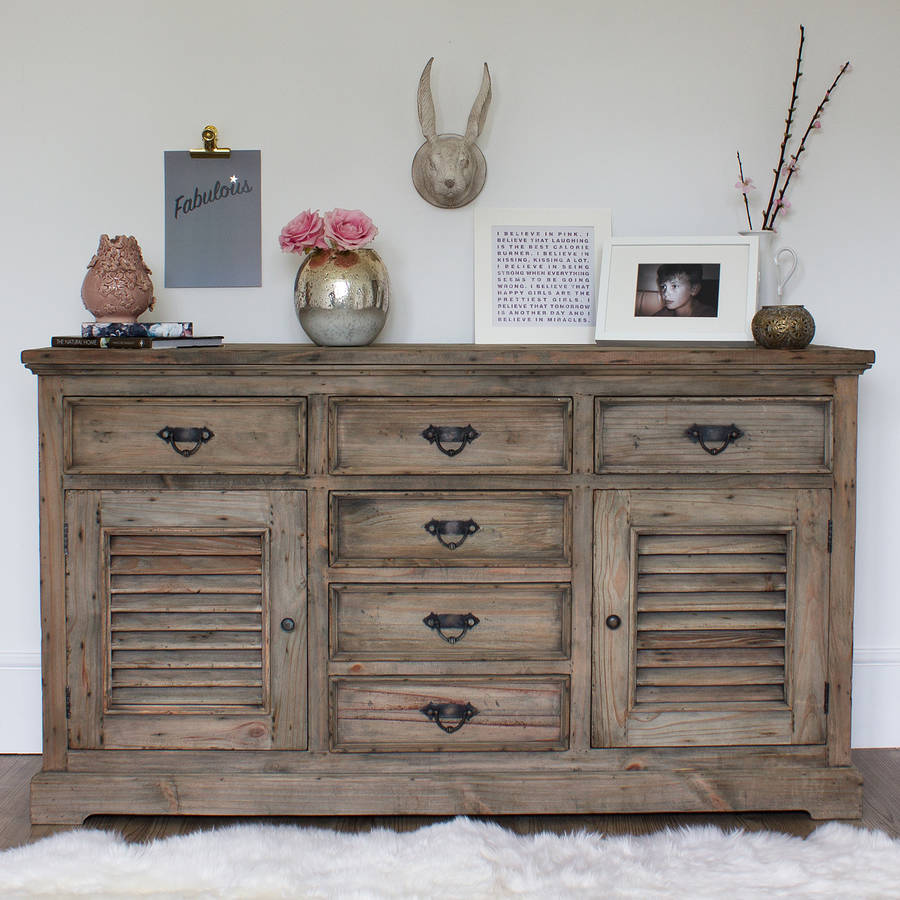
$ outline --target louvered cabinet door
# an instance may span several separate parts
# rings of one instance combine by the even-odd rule
[[[66,496],[69,741],[70,748],[299,749],[306,747],[306,516],[304,492],[193,492],[69,491]]]
[[[829,570],[828,535],[830,493],[822,490],[696,491],[607,490],[595,492],[595,604],[592,729],[594,746],[645,746],[817,744],[825,741],[825,696]]]

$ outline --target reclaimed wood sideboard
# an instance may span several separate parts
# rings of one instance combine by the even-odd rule
[[[535,346],[405,345],[340,348],[271,344],[171,350],[28,350],[22,361],[39,376],[43,767],[31,783],[34,822],[77,823],[90,814],[498,814],[804,809],[816,817],[858,817],[862,782],[850,759],[850,731],[857,383],[873,352],[814,346],[795,353],[738,345]]]

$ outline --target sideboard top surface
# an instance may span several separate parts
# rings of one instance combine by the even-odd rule
[[[147,349],[133,350],[45,348],[22,351],[22,363],[37,374],[111,374],[133,371],[173,374],[178,371],[199,373],[289,369],[294,371],[433,370],[452,368],[530,370],[538,369],[592,371],[598,374],[646,371],[705,371],[734,374],[791,372],[796,373],[859,374],[874,364],[875,352],[815,345],[798,351],[762,349],[750,343],[704,344],[648,343],[577,345],[376,344],[363,347],[320,347],[313,344],[229,344],[212,348]]]

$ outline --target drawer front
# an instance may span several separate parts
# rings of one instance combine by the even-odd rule
[[[727,398],[710,400],[650,398],[611,400],[597,398],[596,407],[596,472],[697,472],[822,473],[831,471],[831,402],[826,399],[743,399]]]
[[[329,403],[329,471],[343,474],[544,473],[566,473],[571,471],[571,430],[572,402],[570,398],[474,399],[412,398],[332,398]]]
[[[570,645],[571,590],[569,585],[433,585],[349,584],[330,587],[330,633],[332,658],[344,660],[479,660],[483,659],[538,660],[568,658]]]
[[[568,679],[563,676],[552,677],[484,678],[334,678],[331,685],[331,713],[332,745],[333,749],[358,751],[521,750],[533,749],[562,750],[568,746]]]
[[[332,566],[524,566],[569,565],[571,558],[570,540],[571,496],[566,492],[535,492],[430,493],[426,492],[333,492],[330,498],[330,558]]]
[[[65,407],[67,472],[78,473],[236,473],[304,474],[306,464],[306,399],[289,398],[205,398],[201,400],[182,398],[152,399],[109,397],[101,398],[67,398]]]

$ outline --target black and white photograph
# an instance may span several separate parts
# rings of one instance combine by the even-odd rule
[[[602,254],[595,336],[596,341],[752,341],[750,325],[757,303],[758,238],[752,234],[735,236],[614,237],[607,241]]]
[[[707,318],[717,316],[720,273],[720,263],[709,264],[676,262],[676,263],[644,264],[638,265],[637,284],[635,298],[635,316]]]

